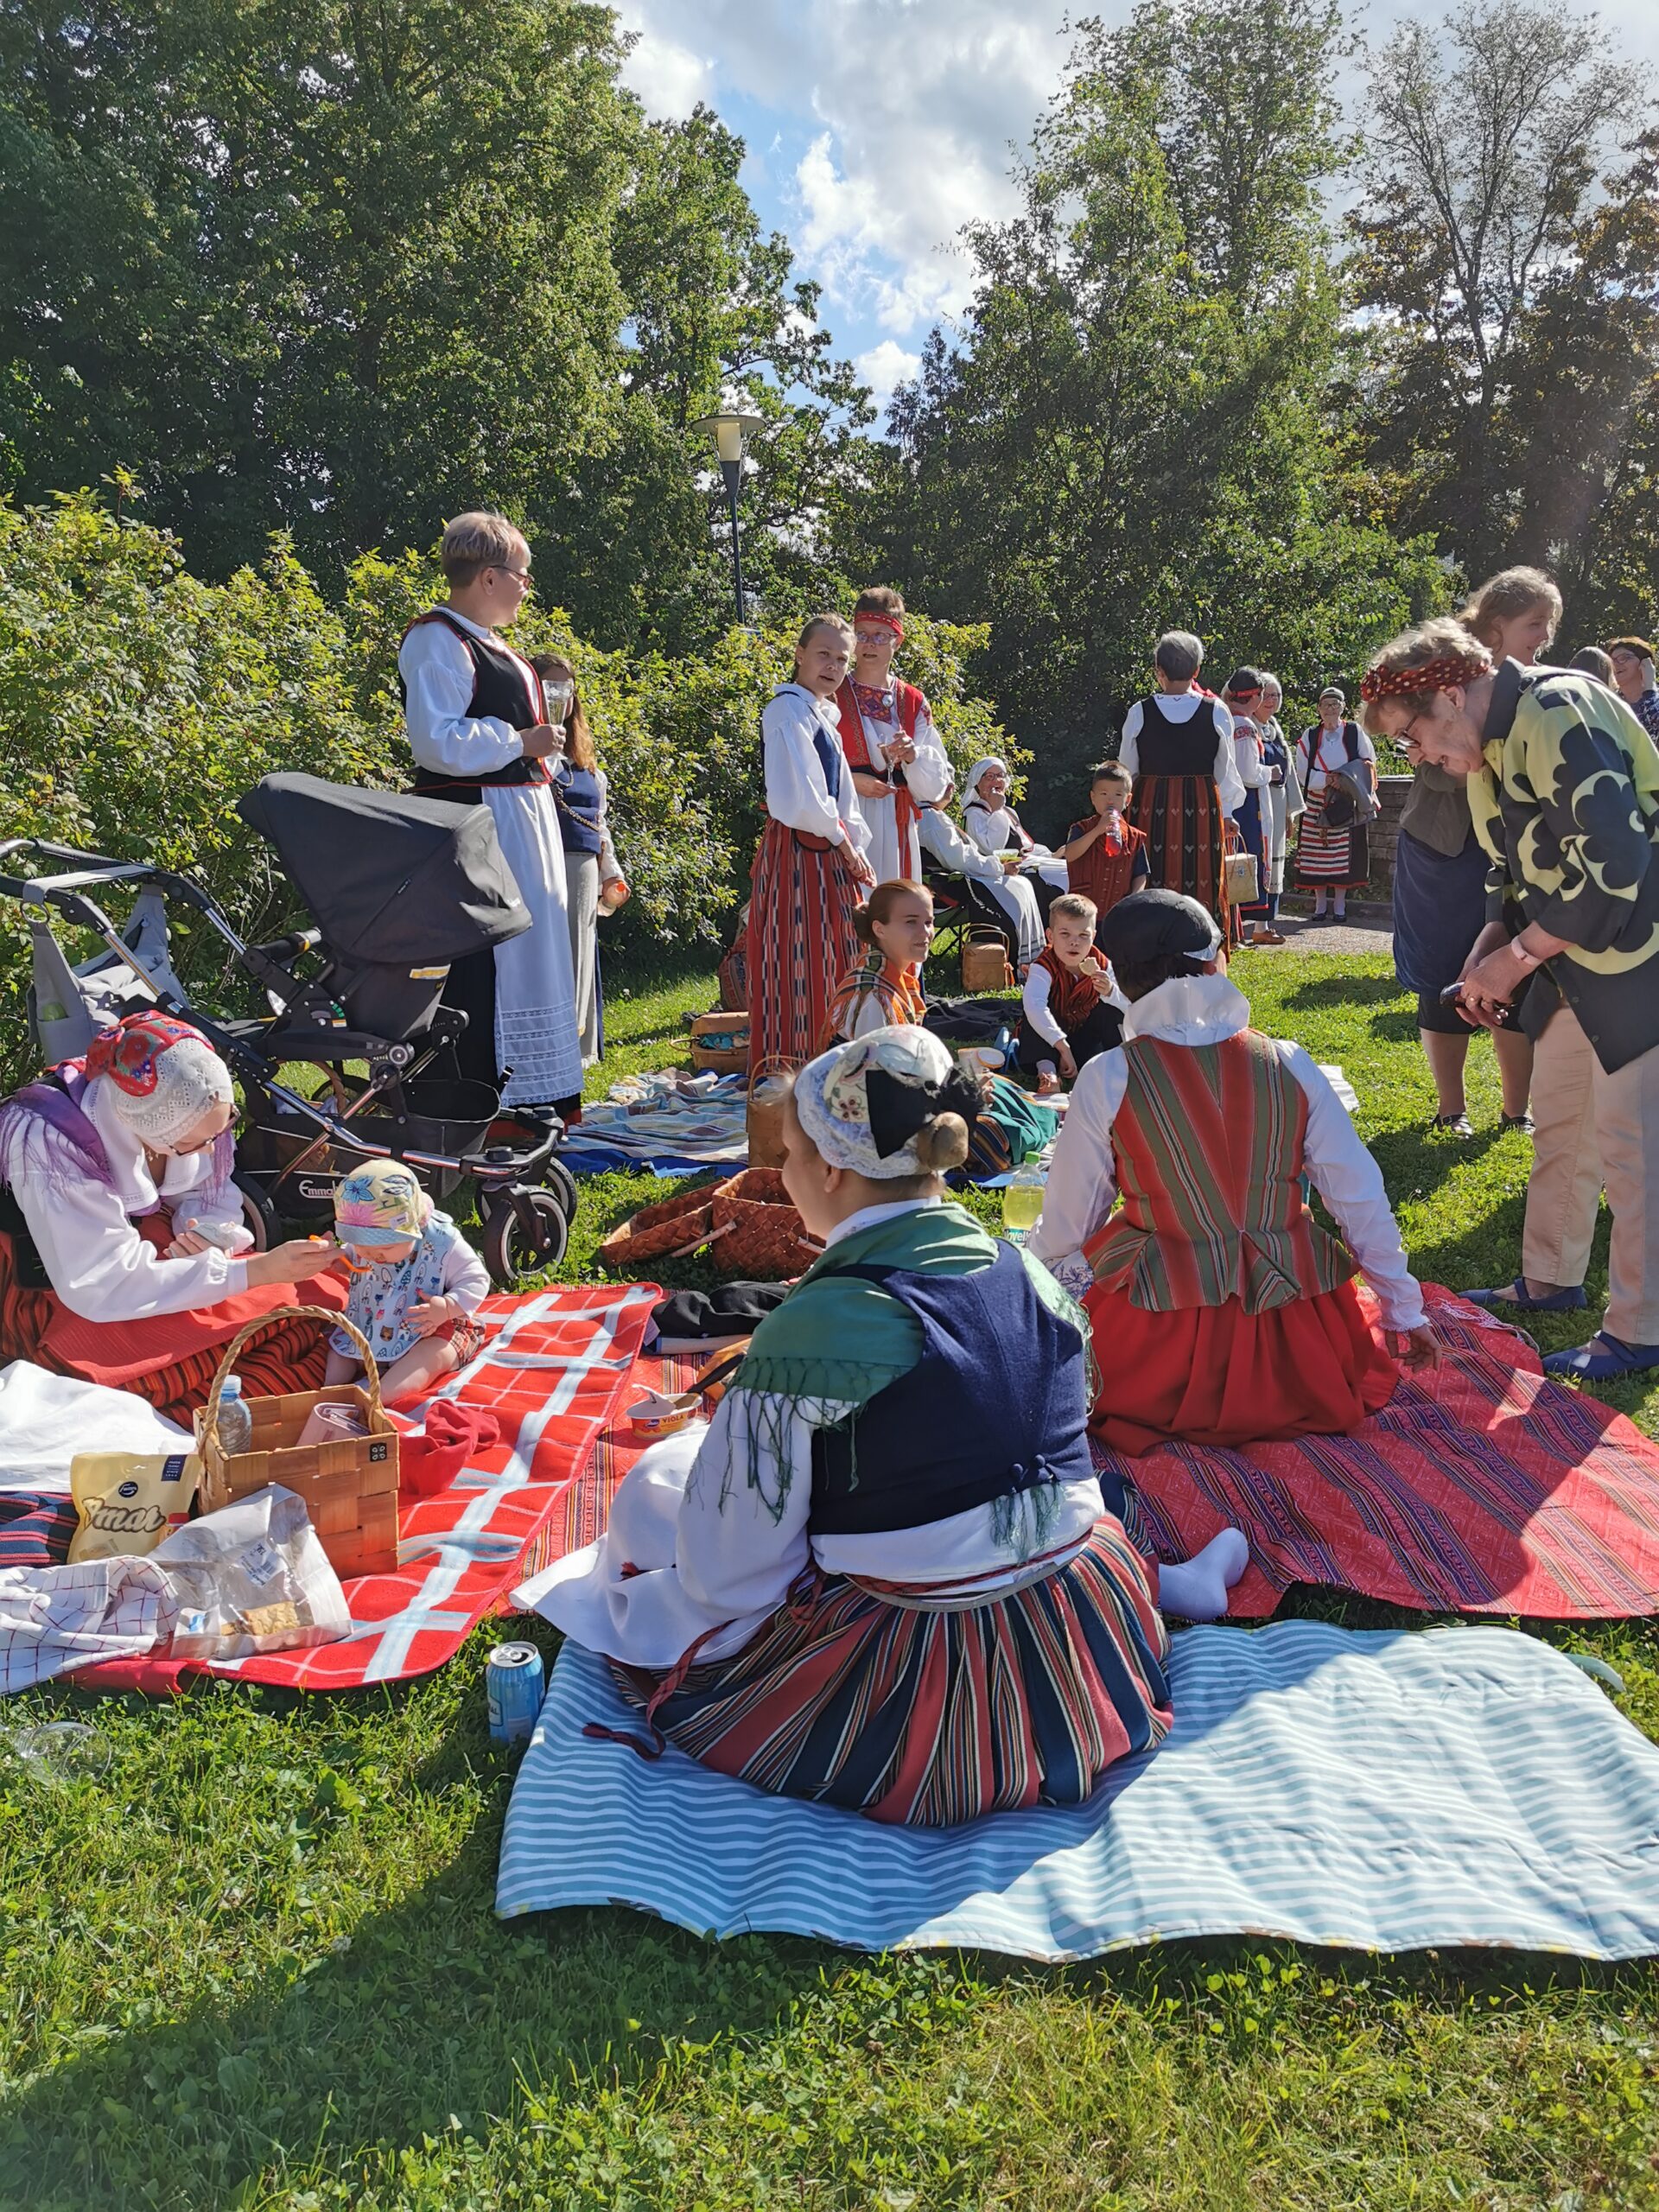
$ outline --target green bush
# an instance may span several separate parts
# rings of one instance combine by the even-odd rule
[[[305,771],[338,782],[398,786],[409,775],[395,665],[404,626],[442,593],[431,558],[364,554],[351,567],[340,604],[330,604],[285,543],[218,586],[190,575],[170,535],[117,517],[84,492],[35,509],[0,502],[0,839],[29,836],[126,859],[147,857],[195,874],[246,938],[275,934],[300,912],[263,846],[234,813],[234,801],[264,774]],[[513,632],[521,651],[558,650],[575,666],[611,787],[613,838],[636,898],[605,933],[613,954],[722,941],[743,892],[760,819],[760,709],[791,664],[786,632],[731,630],[702,658],[630,658],[584,645],[559,611],[530,610]],[[902,666],[927,692],[959,775],[979,753],[1008,750],[988,702],[971,695],[965,665],[985,648],[985,631],[910,618]],[[28,1060],[21,1009],[28,982],[28,938],[20,909],[0,905],[0,1081],[15,1081]],[[206,1004],[236,1012],[257,1004],[211,931],[184,929],[180,970]],[[79,957],[92,948],[68,933],[66,948]]]

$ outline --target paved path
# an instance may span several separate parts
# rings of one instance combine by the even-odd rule
[[[1392,949],[1392,934],[1389,921],[1383,915],[1352,916],[1339,925],[1330,921],[1315,924],[1307,918],[1281,913],[1278,925],[1288,939],[1285,947],[1261,947],[1260,957],[1266,959],[1296,955],[1389,955]]]

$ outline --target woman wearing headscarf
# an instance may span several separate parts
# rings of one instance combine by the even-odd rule
[[[1045,918],[1052,899],[1068,888],[1069,874],[1066,862],[1029,835],[1010,802],[1011,775],[1007,763],[998,756],[986,756],[973,763],[963,786],[963,823],[968,837],[981,851],[993,856],[1013,855],[1006,863],[1028,877],[1037,897],[1040,913]]]
[[[550,1567],[518,1595],[588,1649],[602,1653],[645,1727],[624,1738],[652,1758],[670,1740],[702,1763],[773,1792],[817,1800],[893,1823],[946,1826],[1000,1809],[1084,1802],[1112,1763],[1161,1738],[1171,1720],[1160,1604],[1194,1618],[1218,1616],[1246,1560],[1243,1537],[1229,1530],[1192,1563],[1160,1570],[1141,1559],[1104,1500],[1088,1452],[1084,1338],[1080,1314],[1044,1268],[948,1202],[941,1176],[966,1159],[978,1092],[942,1043],[917,1028],[887,1028],[829,1051],[799,1071],[788,1114],[785,1184],[824,1255],[759,1327],[714,1417],[646,1452],[620,1488],[604,1539]]]
[[[235,1105],[230,1071],[199,1032],[181,1021],[155,1013],[133,1015],[96,1038],[83,1060],[65,1062],[0,1104],[0,1361],[24,1358],[54,1372],[133,1391],[177,1420],[204,1403],[221,1347],[246,1321],[291,1304],[343,1305],[343,1287],[325,1273],[339,1248],[312,1239],[255,1253],[233,1175]],[[272,1325],[238,1357],[250,1391],[307,1388],[321,1383],[327,1349],[315,1324],[296,1321]]]

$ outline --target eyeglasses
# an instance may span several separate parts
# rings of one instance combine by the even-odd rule
[[[512,577],[526,588],[531,579],[531,570],[527,568],[522,569],[505,564],[497,564],[497,572]]]
[[[1420,750],[1421,741],[1413,735],[1416,721],[1421,718],[1425,710],[1420,710],[1415,714],[1412,715],[1395,734],[1395,741],[1402,750]]]

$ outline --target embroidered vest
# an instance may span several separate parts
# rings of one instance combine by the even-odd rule
[[[895,799],[895,826],[900,847],[907,849],[911,833],[919,817],[919,809],[909,791],[901,770],[891,770],[876,758],[874,741],[864,719],[855,682],[850,674],[842,682],[835,699],[840,712],[840,739],[849,766],[858,772],[883,777],[889,782]],[[908,683],[895,680],[893,689],[899,726],[906,739],[913,742],[918,715],[926,703],[923,692]]]
[[[1077,972],[1066,969],[1051,947],[1046,948],[1036,963],[1050,977],[1049,1009],[1069,1037],[1103,1002],[1090,981],[1091,969],[1086,968]]]
[[[1089,1403],[1084,1339],[1039,1298],[1018,1252],[1002,1244],[993,1264],[969,1274],[920,1273],[868,1265],[828,1270],[876,1283],[908,1309],[922,1327],[925,1350],[919,1364],[874,1395],[849,1426],[814,1433],[810,1528],[819,1533],[872,1533],[918,1527],[1036,1487],[1088,1478],[1094,1471],[1087,1437]]]
[[[1333,1289],[1356,1272],[1351,1257],[1311,1216],[1301,1187],[1306,1118],[1306,1097],[1268,1039],[1249,1030],[1217,1044],[1194,1047],[1152,1038],[1130,1038],[1122,1047],[1128,1076],[1126,1093],[1113,1123],[1112,1141],[1122,1203],[1084,1246],[1096,1280],[1146,1312],[1220,1306],[1236,1294],[1247,1313],[1258,1313]]]
[[[1137,744],[1139,775],[1151,777],[1214,777],[1218,737],[1211,702],[1201,696],[1198,710],[1185,721],[1178,721],[1166,715],[1157,696],[1150,696],[1141,701],[1142,720]]]
[[[530,664],[505,646],[479,639],[441,607],[417,617],[404,632],[427,624],[440,623],[461,641],[474,667],[474,687],[467,712],[471,718],[503,720],[517,731],[533,727],[547,720],[540,679]],[[543,785],[551,779],[547,761],[520,759],[479,776],[458,777],[416,763],[414,791],[461,804],[477,803],[484,787]],[[400,696],[407,709],[407,685],[399,673]]]
[[[915,968],[897,969],[877,950],[841,983],[830,1002],[819,1051],[827,1051],[836,1042],[852,1038],[867,1000],[874,998],[881,1008],[884,1026],[923,1026],[928,1008]]]
[[[1097,918],[1102,918],[1132,889],[1138,857],[1145,853],[1148,842],[1145,832],[1124,823],[1122,845],[1113,850],[1103,834],[1079,859],[1067,861],[1067,890],[1090,898],[1097,906]],[[1087,832],[1096,817],[1090,817],[1073,823],[1066,834],[1067,843]]]
[[[576,768],[568,761],[563,761],[552,779],[563,848],[567,852],[600,854],[602,846],[601,793],[594,772]]]

